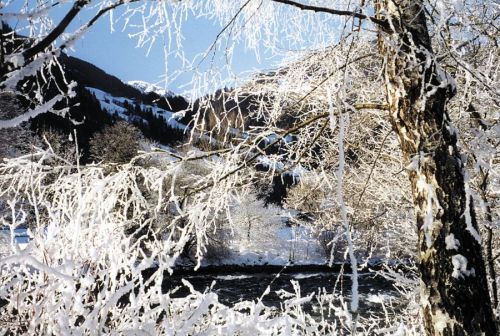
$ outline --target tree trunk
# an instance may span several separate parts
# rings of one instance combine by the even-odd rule
[[[421,302],[424,325],[427,335],[497,335],[495,321],[489,296],[484,263],[482,258],[480,240],[472,200],[468,193],[461,156],[456,145],[456,134],[446,111],[447,102],[454,94],[454,81],[440,68],[434,57],[421,0],[381,0],[379,4],[379,16],[385,15],[393,27],[393,32],[380,39],[379,48],[386,60],[385,76],[391,123],[399,138],[402,151],[408,167],[415,209],[418,233],[419,268],[421,279]]]

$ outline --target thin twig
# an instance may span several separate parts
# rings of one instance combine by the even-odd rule
[[[214,41],[208,50],[198,64],[198,68],[201,65],[208,56],[210,52],[214,49],[219,39],[226,30],[234,23],[236,19],[246,6],[249,4],[251,0],[247,0],[239,9],[237,12],[231,19],[222,29],[217,35]]]
[[[392,128],[385,136],[380,146],[376,157],[371,167],[369,175],[365,183],[361,193],[355,206],[356,208],[358,207],[367,188],[369,182],[373,173],[375,167],[381,154],[383,148],[388,137],[393,131]]]

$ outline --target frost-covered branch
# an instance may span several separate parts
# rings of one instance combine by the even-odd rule
[[[378,25],[382,28],[387,31],[391,31],[391,26],[387,21],[365,15],[365,14],[358,12],[339,10],[334,9],[326,7],[324,7],[309,5],[294,1],[286,0],[272,0],[272,1],[296,7],[302,10],[309,11],[325,13],[342,16],[350,16],[354,18],[357,18],[361,20],[368,19],[372,22]]]

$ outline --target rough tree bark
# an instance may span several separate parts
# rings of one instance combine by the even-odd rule
[[[421,275],[421,301],[424,324],[427,335],[498,335],[490,300],[480,242],[472,200],[467,191],[463,165],[456,143],[456,135],[446,110],[447,103],[455,91],[453,80],[439,66],[434,57],[426,21],[422,0],[382,0],[378,2],[379,18],[387,19],[391,24],[392,33],[385,34],[380,40],[380,50],[386,60],[385,76],[391,123],[399,138],[402,151],[407,162],[416,215],[418,234],[419,267]]]

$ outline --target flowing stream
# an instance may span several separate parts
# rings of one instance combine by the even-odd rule
[[[255,273],[233,272],[229,273],[183,275],[173,276],[164,286],[164,290],[178,288],[173,297],[181,297],[189,295],[189,289],[183,285],[181,279],[185,279],[197,290],[203,292],[209,290],[217,294],[221,303],[231,306],[241,301],[261,299],[264,305],[278,307],[283,303],[277,292],[283,290],[291,293],[295,292],[292,282],[296,281],[300,286],[300,297],[305,297],[312,293],[317,293],[320,289],[328,294],[341,292],[346,300],[350,302],[351,294],[351,285],[350,274],[339,275],[339,273],[327,272],[303,272],[283,273],[279,274],[271,272]],[[370,313],[379,315],[383,310],[381,301],[387,307],[392,307],[391,311],[397,311],[402,302],[401,294],[393,287],[391,282],[372,273],[359,273],[359,295],[360,303],[359,310],[361,314]],[[303,306],[305,311],[313,314],[317,311],[319,304],[314,298]],[[268,294],[263,295],[269,286],[270,290]]]

